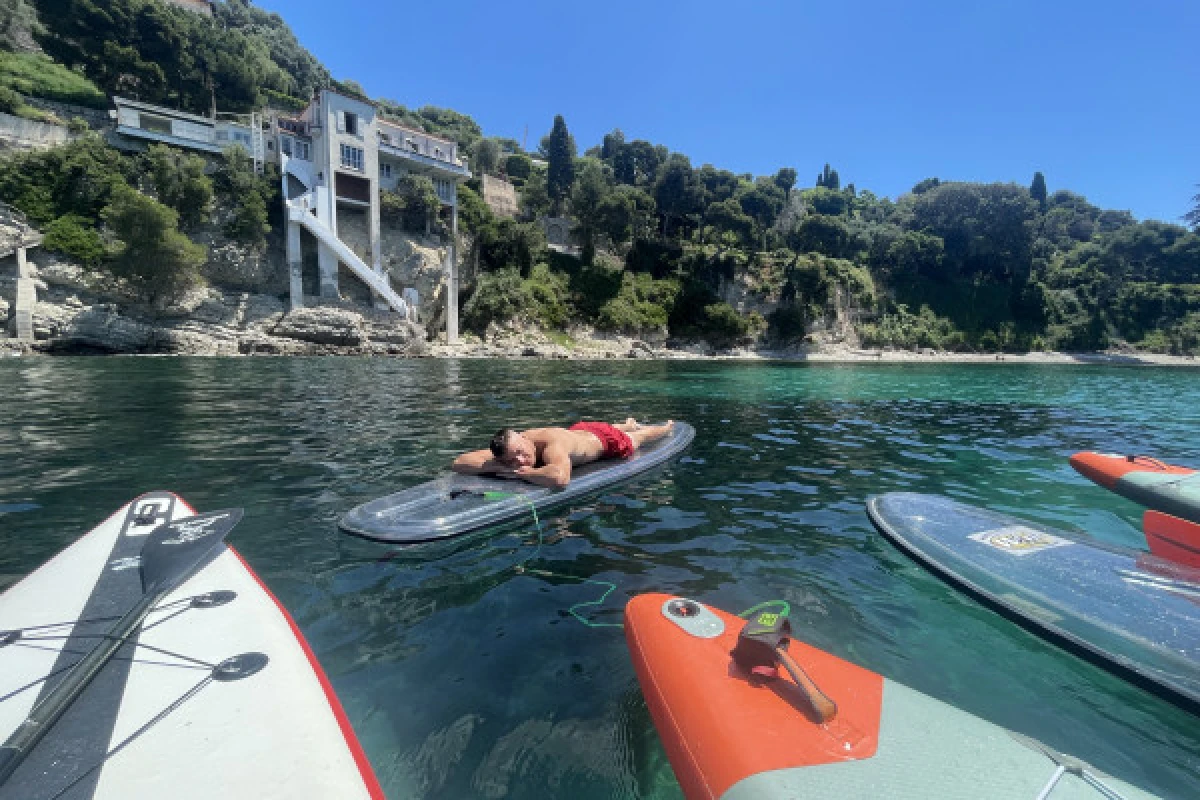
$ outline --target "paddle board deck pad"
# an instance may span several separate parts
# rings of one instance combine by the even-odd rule
[[[751,676],[730,658],[745,620],[694,601],[662,594],[636,596],[625,609],[625,634],[640,685],[674,771],[687,799],[770,800],[789,798],[917,798],[946,797],[1001,798],[1112,798],[1100,786],[1129,800],[1149,797],[1145,792],[1092,769],[1056,776],[1059,766],[1073,762],[1050,749],[791,637],[785,650],[838,707],[837,715],[822,725],[812,720],[796,686],[782,669],[776,676]]]
[[[1070,464],[1081,474],[1106,488],[1146,507],[1196,523],[1200,523],[1200,472],[1184,467],[1167,464],[1147,456],[1102,454],[1091,452],[1080,452],[1069,457]]]
[[[891,493],[868,498],[867,509],[873,524],[898,547],[939,576],[976,597],[1028,629],[1192,711],[1200,711],[1200,571],[1144,552],[1095,542],[1064,531],[1049,529],[1006,515],[966,505],[946,497],[911,493]]]
[[[357,506],[339,520],[339,527],[346,533],[368,539],[397,544],[417,544],[442,540],[486,527],[502,524],[530,515],[533,508],[540,512],[597,492],[658,466],[680,454],[693,440],[696,431],[686,423],[677,420],[670,434],[639,449],[628,459],[606,459],[573,468],[570,483],[564,489],[550,489],[514,479],[504,479],[488,476],[451,474]]]
[[[199,568],[160,601],[138,630],[102,668],[0,788],[4,800],[112,798],[210,798],[218,797],[383,798],[383,793],[327,679],[293,620],[232,548],[220,545]],[[135,500],[0,596],[0,737],[7,738],[82,658],[143,595],[140,561],[143,543],[160,524],[172,522],[186,535],[187,525],[178,523],[196,514],[181,499],[169,492],[153,492]]]

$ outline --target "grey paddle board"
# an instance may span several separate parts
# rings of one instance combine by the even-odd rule
[[[1095,542],[1068,532],[1046,528],[1006,515],[966,505],[946,497],[913,493],[891,493],[868,498],[867,511],[874,525],[897,546],[945,580],[965,590],[1027,628],[1193,711],[1200,710],[1200,571],[1158,558],[1144,552]]]
[[[561,505],[634,477],[675,457],[689,445],[695,434],[694,427],[677,420],[670,435],[641,447],[631,458],[596,461],[573,469],[570,483],[564,489],[550,489],[514,479],[452,474],[359,505],[343,516],[337,525],[346,533],[368,539],[397,544],[416,544],[442,540],[530,515],[533,508],[539,511]]]

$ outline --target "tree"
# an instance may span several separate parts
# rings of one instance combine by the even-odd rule
[[[206,248],[192,242],[177,229],[178,215],[174,210],[124,185],[113,192],[112,201],[102,212],[103,221],[119,241],[110,256],[109,269],[114,275],[127,281],[145,300],[155,305],[177,298],[201,282],[199,268],[206,259]]]
[[[696,190],[692,168],[687,157],[680,154],[672,154],[660,171],[654,194],[658,209],[663,218],[663,237],[670,233],[670,222],[692,212],[696,205]]]
[[[818,176],[816,182],[816,186],[836,190],[840,189],[840,178],[836,170],[832,170],[829,164],[826,163],[822,172]]]
[[[499,165],[500,155],[500,146],[494,139],[483,139],[476,145],[474,162],[476,171],[482,174],[493,174]]]
[[[220,194],[233,204],[233,214],[225,228],[226,235],[245,243],[260,246],[264,244],[266,235],[272,229],[268,222],[268,209],[272,199],[277,200],[277,171],[260,176],[255,173],[247,152],[241,145],[233,145],[225,149],[223,159],[214,174],[215,185]]]
[[[911,191],[914,194],[922,194],[930,190],[935,188],[941,184],[940,178],[932,177],[923,180],[914,185]]]
[[[752,189],[740,195],[740,203],[746,214],[753,218],[762,236],[762,249],[766,250],[766,236],[767,232],[785,205],[786,199],[784,190],[771,180],[763,179],[756,182]]]
[[[437,195],[432,179],[427,176],[407,173],[400,178],[394,191],[383,191],[380,196],[381,204],[381,218],[393,224],[398,224],[410,232],[429,233],[432,220],[436,218],[441,208],[441,202]]]
[[[561,115],[556,115],[552,129],[545,142],[545,154],[548,162],[546,188],[556,214],[561,213],[562,202],[569,196],[575,178],[574,165],[576,150],[574,142]]]
[[[1045,179],[1042,172],[1038,171],[1034,174],[1030,188],[1030,195],[1038,204],[1040,209],[1044,211],[1047,206],[1047,189]]]
[[[540,170],[534,170],[527,179],[521,193],[521,205],[525,215],[535,219],[549,214],[553,205],[547,187],[547,179],[545,173]]]
[[[595,237],[601,223],[601,210],[604,199],[609,192],[608,181],[601,162],[590,158],[581,159],[582,166],[571,194],[571,212],[577,223],[576,231],[582,244],[582,263],[589,264],[593,263],[595,250]]]
[[[207,219],[213,195],[212,181],[205,175],[206,163],[203,157],[160,144],[153,144],[146,151],[146,165],[159,200],[176,211],[180,217],[180,224],[186,229],[194,228]],[[264,217],[266,212],[262,198],[258,197]]]
[[[505,164],[505,173],[511,181],[518,182],[523,182],[528,178],[533,170],[532,160],[526,155],[522,153],[515,153],[506,157]]]
[[[785,196],[790,197],[790,193],[796,182],[797,177],[797,173],[795,169],[788,167],[780,169],[773,178],[775,184],[785,191]]]
[[[1183,219],[1189,223],[1197,233],[1200,233],[1200,193],[1191,198],[1194,205],[1193,209],[1184,215]]]
[[[598,211],[598,230],[608,236],[615,245],[622,245],[635,237],[646,236],[653,229],[655,206],[654,199],[643,190],[627,185],[618,185],[602,199]]]

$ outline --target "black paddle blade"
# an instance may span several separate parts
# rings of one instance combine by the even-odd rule
[[[163,524],[151,532],[141,551],[141,573],[144,593],[148,594],[169,589],[183,580],[216,548],[243,517],[243,509],[226,509],[197,515]]]
[[[790,623],[785,615],[773,612],[764,611],[747,621],[739,635],[738,641],[731,655],[738,665],[748,671],[758,667],[774,667],[778,662],[777,650],[786,647],[791,633]]]

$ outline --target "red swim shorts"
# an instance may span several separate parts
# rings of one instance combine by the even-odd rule
[[[608,423],[602,422],[580,422],[570,426],[569,431],[584,431],[594,435],[604,444],[604,458],[627,458],[633,455],[634,451],[633,443],[627,434]]]

